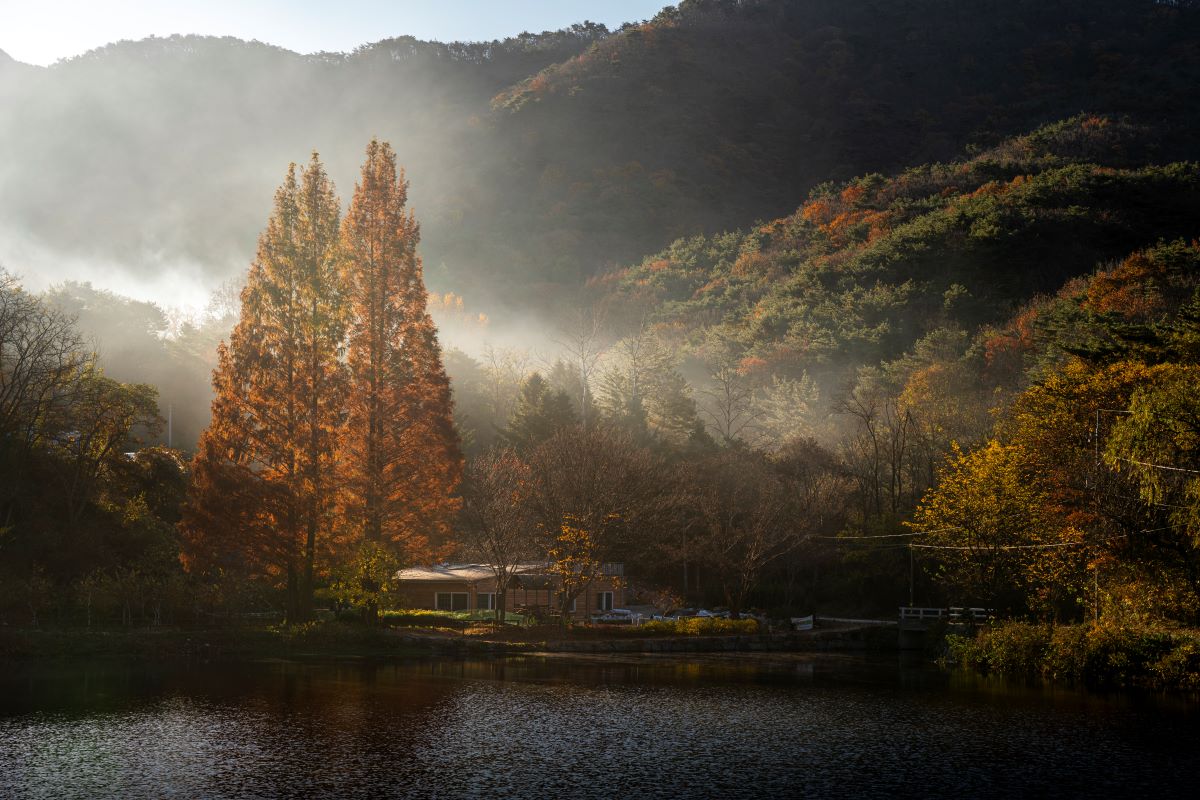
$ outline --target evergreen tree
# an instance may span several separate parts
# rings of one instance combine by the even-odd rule
[[[605,367],[601,377],[601,395],[602,407],[609,422],[626,430],[640,442],[647,443],[655,440],[672,444],[681,444],[690,440],[700,425],[690,385],[678,370],[678,356],[657,334],[644,324],[636,333],[618,342],[607,355]]]
[[[562,390],[556,390],[536,371],[523,383],[516,408],[507,428],[502,434],[503,438],[519,451],[525,453],[550,438],[559,430],[576,425],[579,421],[569,396]]]
[[[286,583],[288,619],[301,620],[311,617],[314,574],[318,556],[330,547],[335,445],[342,422],[346,382],[339,354],[346,328],[345,298],[339,284],[339,203],[316,153],[297,181],[296,166],[290,164],[284,184],[276,191],[275,205],[241,296],[241,315],[227,345],[222,345],[214,378],[213,422],[202,438],[194,464],[195,473],[181,526],[187,563],[198,569],[242,569]]]
[[[342,512],[351,539],[398,548],[411,560],[446,538],[460,502],[455,493],[463,469],[459,442],[452,418],[452,400],[434,324],[427,310],[427,296],[418,252],[419,229],[412,212],[406,209],[407,185],[390,145],[374,140],[368,145],[366,161],[341,233],[344,256],[342,279],[348,293],[352,318],[348,341],[348,361],[351,378],[347,426],[341,442]]]

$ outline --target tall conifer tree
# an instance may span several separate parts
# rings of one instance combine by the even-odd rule
[[[342,231],[344,262],[343,282],[349,294],[352,319],[348,341],[348,362],[351,375],[349,417],[339,461],[343,477],[343,519],[359,541],[395,548],[410,559],[419,558],[445,539],[460,503],[455,493],[463,469],[458,439],[452,420],[452,399],[433,320],[429,317],[421,262],[416,253],[420,228],[406,206],[408,185],[401,171],[398,175],[394,153],[389,144],[372,140]]]
[[[303,620],[311,616],[315,565],[321,553],[331,545],[335,450],[344,415],[347,370],[338,358],[346,330],[346,301],[340,284],[339,203],[316,153],[298,181],[294,163],[275,196],[275,205],[241,296],[241,317],[227,345],[222,345],[214,380],[213,422],[202,438],[194,465],[194,476],[182,526],[187,559],[201,567],[236,565],[286,582],[289,620]]]

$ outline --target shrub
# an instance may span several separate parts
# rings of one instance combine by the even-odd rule
[[[980,631],[976,637],[947,636],[947,648],[950,659],[965,668],[1011,675],[1030,675],[1052,680],[1076,681],[1093,687],[1142,687],[1192,689],[1200,687],[1200,631],[1151,624],[1129,625],[1080,625],[1051,627],[1020,622],[1006,622]]]
[[[1051,637],[1051,630],[1045,626],[1023,623],[1015,623],[990,630],[990,645],[987,655],[988,668],[1006,674],[1020,674],[1035,675],[1040,672],[1045,661]]]
[[[718,635],[731,635],[735,634],[748,635],[759,633],[759,623],[753,619],[741,619],[737,620],[714,617],[685,617],[672,620],[654,620],[644,623],[633,630],[648,634]]]
[[[425,627],[466,628],[473,622],[490,622],[494,620],[494,612],[489,610],[452,611],[419,609],[386,610],[379,615],[384,624],[401,627]],[[527,621],[524,616],[506,611],[505,622],[512,624],[523,624]]]
[[[381,612],[380,617],[382,622],[387,625],[401,627],[422,627],[465,628],[468,623],[466,612],[437,611],[418,609],[405,609],[403,610],[390,610]]]

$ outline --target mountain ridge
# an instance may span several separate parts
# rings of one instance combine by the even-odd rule
[[[566,303],[587,280],[653,253],[679,237],[740,227],[789,214],[816,184],[954,158],[967,146],[985,147],[1083,109],[1155,124],[1165,162],[1195,154],[1200,116],[1188,98],[1200,80],[1200,18],[1188,10],[1147,0],[990,3],[967,12],[947,0],[916,0],[910,4],[689,0],[647,22],[614,31],[587,25],[486,43],[437,44],[399,36],[343,53],[306,56],[265,44],[212,37],[172,37],[113,45],[0,84],[0,105],[22,109],[0,120],[0,146],[17,155],[0,173],[6,190],[0,201],[0,260],[17,270],[50,273],[63,263],[95,263],[139,278],[185,269],[214,285],[243,271],[284,166],[318,149],[346,197],[364,144],[373,135],[392,141],[411,181],[412,205],[422,223],[427,275],[434,290],[463,292],[471,302],[526,312],[531,294]]]

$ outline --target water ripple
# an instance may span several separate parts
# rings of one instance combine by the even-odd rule
[[[989,685],[956,686],[934,677],[916,679],[892,663],[804,662],[766,669],[690,663],[578,663],[527,659],[505,662],[428,662],[389,666],[272,664],[143,668],[95,665],[0,679],[0,797],[27,798],[495,797],[596,798],[915,796],[958,794],[975,797],[1129,795],[1190,796],[1200,772],[1192,756],[1198,737],[1194,709]]]

